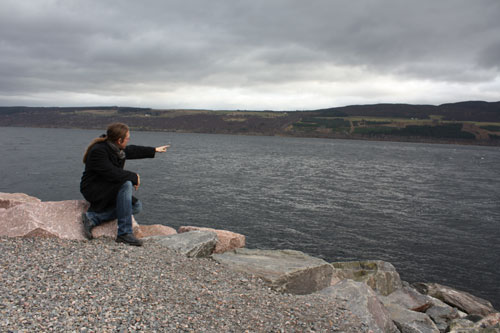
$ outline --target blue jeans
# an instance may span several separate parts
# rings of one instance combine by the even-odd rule
[[[139,213],[142,209],[142,204],[138,199],[135,204],[132,204],[133,185],[131,181],[126,181],[121,187],[118,193],[116,203],[116,207],[103,212],[94,212],[88,211],[86,214],[89,219],[97,226],[108,221],[116,219],[118,220],[118,227],[117,236],[119,236],[132,233],[132,215]]]

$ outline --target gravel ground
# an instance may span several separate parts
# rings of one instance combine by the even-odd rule
[[[348,311],[344,308],[342,302],[319,295],[300,296],[277,293],[270,289],[258,278],[229,270],[211,259],[190,259],[150,242],[139,248],[116,243],[110,239],[101,239],[90,241],[73,241],[54,239],[40,239],[0,238],[0,332],[47,331],[103,332],[164,331],[197,332],[367,332],[366,328]]]

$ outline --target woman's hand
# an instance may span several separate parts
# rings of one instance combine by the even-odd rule
[[[137,191],[140,185],[140,178],[139,174],[135,174],[137,175],[137,185],[134,185],[135,190]]]
[[[163,145],[165,146],[160,146],[155,148],[155,151],[158,152],[162,153],[167,151],[168,148],[170,148],[170,145]]]

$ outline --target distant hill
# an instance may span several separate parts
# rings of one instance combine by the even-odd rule
[[[438,105],[385,104],[363,105],[355,105],[308,111],[269,111],[167,110],[111,106],[79,107],[26,107],[20,106],[0,107],[0,126],[47,127],[82,128],[104,129],[108,123],[119,121],[126,123],[135,130],[171,131],[182,132],[291,136],[329,138],[380,140],[491,145],[500,146],[500,102],[468,101]]]
[[[469,101],[465,102],[443,104],[438,106],[428,105],[394,104],[356,105],[324,109],[316,111],[325,116],[356,116],[379,117],[409,118],[424,119],[430,119],[431,115],[443,116],[443,120],[456,121],[500,122],[500,102]]]

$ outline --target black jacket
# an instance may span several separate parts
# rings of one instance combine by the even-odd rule
[[[120,160],[118,156],[106,142],[101,142],[94,145],[88,153],[84,171],[81,179],[80,190],[84,197],[91,205],[89,210],[99,212],[115,207],[117,194],[121,186],[127,181],[131,181],[133,185],[137,185],[138,181],[136,173],[130,171],[124,170],[125,159]],[[154,158],[155,154],[155,148],[130,145],[124,149],[126,159]]]

